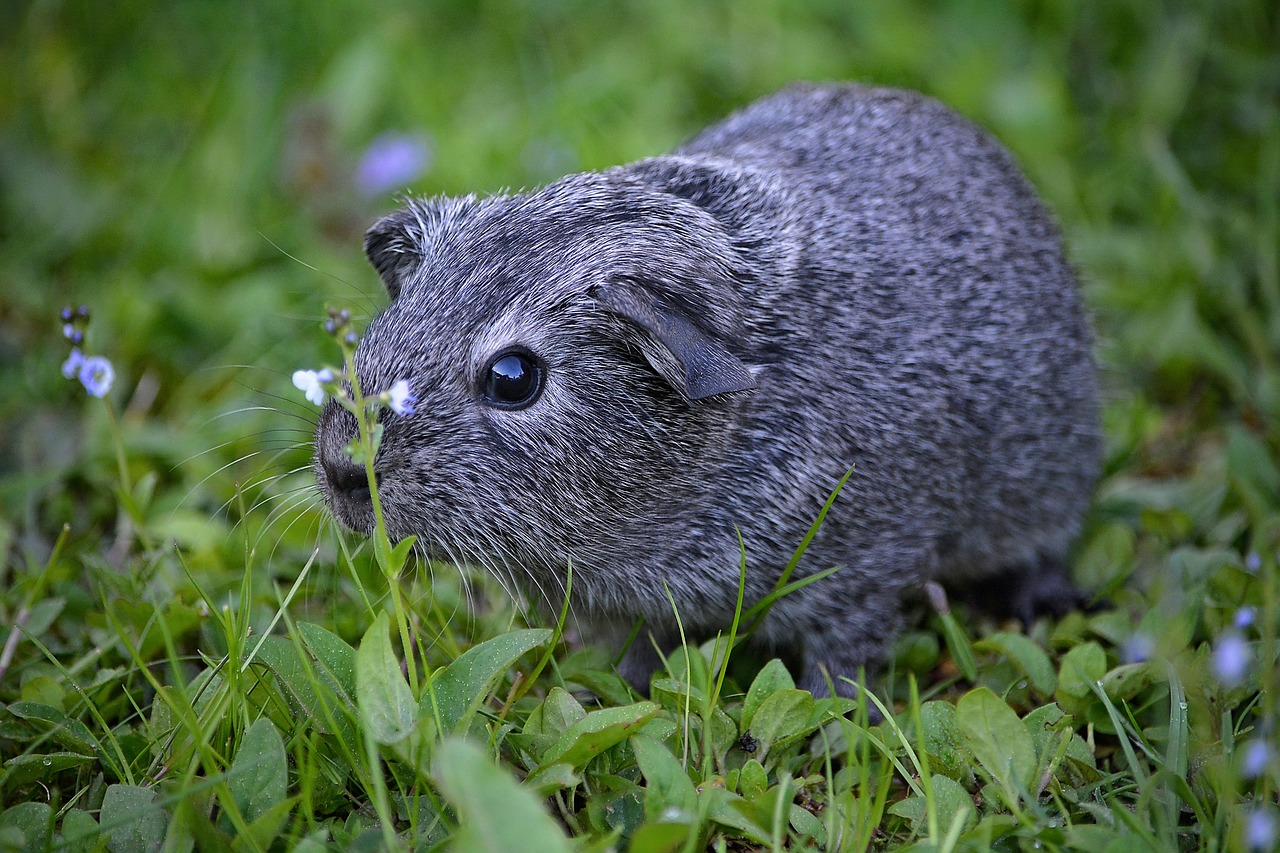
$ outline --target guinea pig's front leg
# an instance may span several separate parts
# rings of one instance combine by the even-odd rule
[[[794,650],[801,663],[796,686],[820,697],[835,695],[850,698],[858,698],[858,681],[866,670],[875,668],[887,657],[891,644],[900,631],[903,621],[901,602],[903,590],[898,584],[860,584],[838,574],[818,582],[798,594],[781,599],[766,622],[770,640],[781,647],[787,645]]]

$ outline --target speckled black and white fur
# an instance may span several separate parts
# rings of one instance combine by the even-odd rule
[[[572,612],[589,637],[617,644],[641,615],[661,647],[677,642],[669,589],[689,636],[704,638],[728,626],[734,609],[742,535],[747,551],[747,605],[766,594],[842,474],[855,470],[801,564],[800,575],[838,565],[841,571],[777,603],[756,639],[802,663],[801,686],[820,692],[882,657],[900,627],[902,595],[927,580],[960,581],[999,576],[1009,604],[1021,612],[1072,602],[1061,563],[1078,530],[1099,470],[1100,442],[1091,330],[1056,228],[1008,153],[981,130],[931,99],[892,89],[798,85],[753,104],[671,154],[598,173],[573,174],[535,192],[500,197],[414,200],[370,229],[365,248],[393,298],[360,342],[356,365],[364,388],[375,393],[406,377],[421,399],[413,416],[387,415],[377,466],[379,494],[393,539],[414,534],[436,557],[488,567],[546,606],[558,607],[567,564],[573,565]],[[340,522],[363,532],[373,527],[364,475],[341,453],[355,422],[331,403],[320,418],[316,442],[319,485]],[[484,400],[480,375],[491,355],[516,344],[545,362],[545,390],[528,409],[502,409]],[[644,686],[656,659],[649,642],[639,641],[623,663],[623,674]]]

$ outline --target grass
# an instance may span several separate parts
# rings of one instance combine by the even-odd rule
[[[1276,701],[1280,476],[1280,23],[1270,4],[1112,2],[807,4],[493,0],[431,4],[113,4],[20,2],[0,14],[0,287],[0,554],[0,848],[133,850],[618,849],[634,850],[1271,850],[1280,831]],[[293,370],[336,360],[319,324],[327,302],[367,319],[382,297],[358,250],[363,229],[394,200],[353,180],[362,150],[388,131],[427,144],[431,161],[414,192],[494,191],[661,152],[734,107],[796,78],[865,80],[924,89],[986,125],[1015,151],[1058,215],[1096,313],[1106,388],[1107,471],[1074,564],[1076,578],[1113,606],[1023,628],[963,612],[923,615],[872,682],[883,723],[796,690],[780,665],[722,675],[713,647],[676,652],[646,702],[630,694],[598,651],[576,648],[486,582],[441,565],[403,572],[393,549],[338,537],[319,510],[307,464],[311,408],[289,381]],[[93,310],[86,351],[110,357],[117,377],[104,401],[62,378],[58,309],[83,303]]]

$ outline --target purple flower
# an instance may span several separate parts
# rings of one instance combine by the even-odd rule
[[[320,371],[304,370],[295,371],[292,376],[292,382],[298,389],[303,391],[308,401],[316,405],[322,405],[326,396],[325,385],[332,382],[334,378],[333,372],[327,368]]]
[[[401,379],[394,383],[387,393],[390,408],[397,414],[406,416],[414,414],[414,407],[417,402],[417,397],[411,393],[408,381]]]
[[[1251,851],[1274,851],[1277,839],[1277,828],[1275,816],[1269,811],[1260,807],[1255,807],[1247,812],[1245,820],[1244,837],[1247,848]]]
[[[1243,776],[1248,779],[1255,779],[1263,774],[1271,760],[1271,748],[1264,738],[1255,738],[1248,742],[1241,751],[1241,771]]]
[[[1236,628],[1243,630],[1249,627],[1254,623],[1256,614],[1254,608],[1249,606],[1245,606],[1240,608],[1235,615],[1234,622]]]
[[[1121,652],[1125,663],[1141,663],[1149,660],[1155,651],[1155,643],[1149,634],[1139,631],[1131,635],[1123,644]]]
[[[68,379],[73,379],[77,377],[84,362],[85,358],[82,353],[78,348],[73,348],[61,368],[63,376]]]
[[[88,393],[93,396],[99,398],[105,397],[109,390],[114,379],[114,372],[113,367],[108,359],[102,356],[82,357],[79,368],[78,377]]]
[[[430,167],[431,153],[429,146],[422,137],[408,134],[385,134],[375,139],[365,150],[357,167],[355,181],[357,187],[365,196],[376,196],[392,190],[400,189],[420,177]]]
[[[1229,688],[1236,686],[1245,679],[1251,660],[1251,651],[1249,645],[1239,633],[1229,632],[1219,638],[1213,649],[1212,658],[1213,669],[1222,685]]]

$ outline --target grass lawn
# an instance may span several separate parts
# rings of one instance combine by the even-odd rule
[[[1151,3],[1146,0],[718,2],[552,0],[116,3],[12,1],[0,16],[0,850],[572,850],[1267,851],[1280,848],[1277,662],[1280,651],[1280,12],[1265,0]],[[359,329],[386,299],[359,248],[364,230],[406,189],[423,194],[501,191],[663,152],[734,108],[796,79],[850,79],[921,89],[978,121],[1011,147],[1058,216],[1096,319],[1105,393],[1106,471],[1072,567],[1076,580],[1110,606],[1024,627],[965,612],[923,612],[868,684],[884,721],[798,690],[781,664],[723,668],[724,643],[680,650],[644,700],[629,691],[601,652],[572,643],[572,618],[548,625],[484,576],[412,561],[401,548],[340,534],[321,508],[309,462],[315,408],[290,381],[295,370],[339,363],[342,353],[321,329],[327,305],[349,311]],[[90,311],[68,317],[86,355],[110,360],[84,383],[65,379],[64,305]]]

